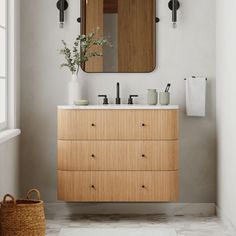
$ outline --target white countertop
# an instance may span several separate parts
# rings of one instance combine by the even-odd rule
[[[162,105],[164,106],[158,105],[154,106],[144,105],[124,105],[126,104],[118,105],[114,105],[110,104],[112,105],[94,105],[82,106],[66,105],[62,105],[58,106],[58,109],[63,109],[74,110],[78,109],[89,110],[127,110],[131,109],[134,110],[151,110],[155,109],[164,110],[168,110],[179,109],[179,106],[177,105]]]

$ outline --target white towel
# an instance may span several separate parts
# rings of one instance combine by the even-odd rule
[[[188,116],[194,116],[203,117],[205,116],[206,98],[206,78],[195,77],[193,78],[187,78],[186,81],[186,112]]]

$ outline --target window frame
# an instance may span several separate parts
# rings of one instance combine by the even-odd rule
[[[16,128],[19,126],[19,102],[20,96],[19,98],[20,75],[20,69],[19,65],[20,61],[20,48],[19,44],[20,36],[19,26],[20,18],[20,4],[18,0],[5,0],[6,2],[6,45],[6,122],[2,123],[3,124],[0,128],[0,144],[1,142],[1,133],[5,133],[7,131],[11,130],[15,130],[20,131]]]
[[[9,90],[8,81],[9,77],[8,77],[9,59],[9,45],[8,41],[9,37],[8,23],[9,11],[8,5],[9,5],[7,0],[3,0],[5,1],[5,28],[4,26],[0,27],[4,30],[5,30],[5,68],[5,77],[1,77],[0,79],[5,78],[5,121],[0,123],[0,131],[6,130],[8,128],[9,124],[8,117],[9,119]]]

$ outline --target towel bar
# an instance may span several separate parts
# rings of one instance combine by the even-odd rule
[[[192,78],[196,78],[196,76],[192,76]],[[208,80],[206,77],[206,82]],[[187,80],[185,77],[184,80]]]

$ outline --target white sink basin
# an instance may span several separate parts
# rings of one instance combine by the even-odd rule
[[[136,110],[140,110],[144,109],[145,110],[162,109],[168,110],[169,109],[179,109],[179,106],[177,105],[170,105],[164,106],[158,105],[154,106],[144,105],[140,105],[134,104],[136,105],[129,105],[123,104],[119,105],[111,104],[109,105],[97,105],[79,106],[74,106],[68,105],[62,106],[58,106],[58,109],[85,109],[90,110],[94,109],[94,110],[98,109],[105,110],[126,110],[131,109]]]

